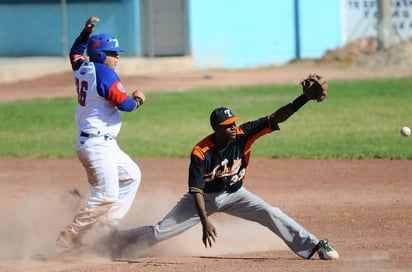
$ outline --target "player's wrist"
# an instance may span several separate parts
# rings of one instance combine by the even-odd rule
[[[299,110],[299,109],[309,101],[309,98],[304,94],[302,94],[290,103],[288,104],[291,109],[295,112]]]
[[[79,36],[81,40],[83,43],[87,43],[90,35],[91,34],[88,30],[87,32],[87,29],[83,29]]]
[[[136,108],[141,107],[139,106],[143,105],[144,102],[142,98],[138,96],[134,96],[133,98],[135,101],[137,105],[136,104]]]

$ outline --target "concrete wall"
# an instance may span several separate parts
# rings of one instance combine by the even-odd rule
[[[280,1],[268,0],[215,0],[201,1],[191,0],[190,5],[189,16],[191,39],[191,47],[195,63],[200,67],[222,67],[241,68],[283,63],[299,57],[308,58],[315,58],[321,56],[326,50],[335,48],[342,45],[340,0],[284,0]]]
[[[244,0],[227,0],[223,2],[219,0],[199,1],[191,1],[189,13],[190,19],[191,47],[196,64],[200,67],[222,66],[227,67],[246,67],[284,62],[294,57],[294,40],[293,7],[291,0],[281,1],[259,0],[250,1]]]
[[[350,0],[199,0],[188,0],[189,12],[189,45],[192,58],[197,68],[238,68],[253,67],[285,63],[298,57],[305,58],[318,58],[327,50],[343,46],[346,26],[342,25],[342,8]],[[45,56],[62,56],[69,48],[83,27],[85,20],[92,15],[102,18],[96,28],[96,33],[110,33],[118,37],[121,45],[126,51],[123,56],[141,56],[140,0],[131,0],[94,2],[85,0],[72,2],[68,0],[66,12],[67,16],[67,28],[62,26],[62,9],[57,0],[53,3],[43,4],[5,4],[0,2],[0,16],[2,20],[0,27],[0,57]],[[67,36],[67,42],[61,39]]]
[[[301,47],[300,54],[301,58],[316,58],[322,56],[326,50],[336,48],[344,45],[342,37],[343,37],[343,30],[340,1],[332,0],[313,0],[309,1],[305,0],[299,0],[299,18],[300,24],[299,31],[299,35]]]
[[[67,4],[66,15],[67,13],[67,28],[63,29],[62,14],[62,9],[61,5],[57,3],[35,4],[0,4],[0,17],[2,20],[0,27],[0,56],[4,57],[45,56],[62,56],[66,45],[69,50],[73,41],[78,35],[84,26],[84,22],[91,16],[96,16],[102,19],[96,28],[96,32],[101,32],[110,33],[118,37],[127,52],[126,55],[139,55],[140,34],[139,21],[139,6],[136,5],[137,1],[122,1],[124,2],[82,3],[73,3]],[[67,36],[67,45],[64,41]]]
[[[377,37],[379,32],[378,11],[378,0],[342,0],[342,14],[343,28],[342,32],[344,36],[343,38],[345,43],[355,40],[361,37]],[[391,40],[394,44],[410,39],[412,36],[412,1],[408,0],[384,0],[387,1],[391,1],[391,17],[392,29],[390,30]]]

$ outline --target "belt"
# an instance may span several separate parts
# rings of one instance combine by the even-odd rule
[[[88,137],[91,135],[87,133],[86,133],[82,131],[81,130],[80,136],[83,137]]]
[[[81,131],[80,134],[81,137],[84,137],[89,138],[90,136],[91,135],[85,132]],[[113,138],[113,137],[106,135],[102,136],[104,137],[104,140],[112,140]]]

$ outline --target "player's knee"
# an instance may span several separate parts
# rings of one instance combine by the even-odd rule
[[[107,198],[103,199],[101,203],[98,207],[103,211],[107,211],[111,209],[115,204],[118,200],[117,198]]]
[[[95,218],[101,218],[101,217],[106,215],[108,212],[113,206],[115,202],[113,199],[102,198],[98,198],[94,197],[94,198],[88,200],[88,205],[85,209],[85,211],[88,215],[88,217]]]
[[[162,228],[160,224],[158,224],[154,226],[153,231],[153,237],[157,242],[168,239],[176,235],[177,235],[176,230],[172,228]]]
[[[113,191],[103,193],[100,198],[101,202],[101,203],[105,203],[105,205],[109,205],[109,206],[114,204],[114,203],[118,201],[119,197],[119,190],[111,190]]]
[[[124,184],[140,184],[141,178],[141,173],[139,168],[137,167],[132,171],[130,170],[126,172],[127,171],[121,172],[119,174],[119,181]]]
[[[272,216],[276,218],[279,218],[283,216],[284,214],[282,210],[280,208],[276,207],[269,207],[268,209],[268,213]]]

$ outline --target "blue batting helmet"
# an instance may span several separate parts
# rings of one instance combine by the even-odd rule
[[[87,53],[90,58],[91,61],[102,63],[106,60],[106,55],[104,51],[114,51],[121,52],[125,51],[123,49],[119,47],[119,43],[117,39],[113,36],[109,34],[98,34],[91,36],[88,41],[87,48]]]

